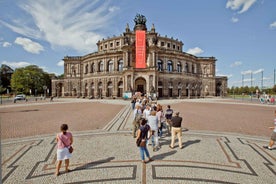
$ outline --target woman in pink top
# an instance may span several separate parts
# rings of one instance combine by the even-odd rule
[[[69,172],[70,170],[68,169],[69,165],[69,158],[71,158],[71,153],[69,153],[69,149],[68,148],[72,145],[73,141],[73,138],[72,133],[67,131],[68,129],[68,125],[66,124],[62,124],[60,128],[61,132],[57,134],[56,138],[57,144],[57,160],[56,171],[55,175],[57,176],[61,173],[59,171],[63,160],[65,160],[65,172]]]

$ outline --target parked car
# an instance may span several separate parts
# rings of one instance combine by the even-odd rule
[[[16,100],[26,100],[26,96],[23,94],[19,94],[21,95],[15,95],[17,96],[13,99]]]

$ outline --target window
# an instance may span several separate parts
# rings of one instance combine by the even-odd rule
[[[163,61],[159,60],[157,62],[157,67],[158,71],[163,71]]]
[[[166,44],[163,42],[161,42],[161,46],[164,46]]]
[[[88,64],[86,64],[85,67],[85,74],[89,73],[88,72]]]
[[[103,72],[104,70],[104,66],[103,61],[100,61],[99,66],[99,72]]]
[[[105,48],[107,48],[107,44],[105,44]]]
[[[173,49],[177,48],[175,47],[177,46],[173,45]]]
[[[170,46],[170,43],[167,43],[167,47],[170,48],[171,44]]]
[[[182,69],[181,63],[179,61],[177,64],[177,72],[181,73]]]
[[[185,65],[185,72],[188,73],[189,71],[189,66],[187,62]]]
[[[111,41],[110,46],[111,47],[113,47],[113,43]]]
[[[91,65],[91,71],[89,72],[94,73],[95,71],[95,64],[93,62]]]
[[[108,71],[111,72],[114,70],[114,62],[112,60],[108,62]]]
[[[167,70],[168,72],[172,72],[173,70],[173,65],[172,61],[168,61],[167,64]]]
[[[120,44],[120,42],[118,40],[116,43],[116,46],[119,46]]]
[[[118,71],[123,71],[123,69],[124,65],[123,60],[119,60],[118,63]]]

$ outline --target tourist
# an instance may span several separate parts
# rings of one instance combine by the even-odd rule
[[[173,108],[172,110],[170,105],[168,105],[165,113],[166,121],[167,128],[168,134],[169,136],[171,133],[171,121],[173,114]]]
[[[136,136],[136,132],[138,129],[140,125],[140,123],[139,125],[140,119],[141,119],[143,114],[142,113],[141,106],[138,104],[137,103],[135,110],[134,108],[133,116],[134,114],[133,121],[133,130],[132,128],[133,134],[134,139]]]
[[[269,129],[273,129],[273,130],[270,141],[268,146],[264,146],[264,148],[271,150],[272,150],[272,146],[273,146],[276,140],[276,109],[274,112],[275,119],[274,117],[274,126],[270,127],[269,128]]]
[[[158,119],[156,115],[156,111],[151,111],[150,115],[148,117],[148,125],[150,126],[151,132],[152,133],[150,133],[152,137],[151,138],[152,143],[153,151],[157,151],[157,149],[161,147],[159,147],[158,134]]]
[[[72,155],[69,151],[69,147],[71,147],[73,142],[73,137],[71,132],[67,131],[68,129],[68,125],[66,124],[62,124],[60,128],[61,132],[56,136],[57,146],[57,162],[55,175],[58,176],[60,173],[60,168],[63,160],[65,160],[65,172],[69,172],[69,159],[70,159]]]
[[[142,163],[146,163],[144,153],[148,157],[148,161],[152,161],[152,159],[150,157],[149,152],[147,148],[147,141],[149,137],[148,136],[148,131],[150,131],[150,127],[147,123],[147,120],[143,118],[140,121],[140,126],[137,132],[137,136],[136,141],[138,147],[139,147]]]
[[[150,116],[151,110],[151,105],[147,104],[146,107],[143,112],[143,117],[146,119],[148,119],[149,114]]]
[[[160,104],[157,104],[157,111],[156,115],[158,119],[159,135],[159,137],[162,137],[163,132],[163,128],[165,125],[165,120],[166,122],[162,107]]]
[[[179,116],[179,112],[177,112],[176,111],[175,116],[173,116],[171,120],[172,124],[172,128],[171,133],[172,137],[171,138],[171,143],[169,147],[172,149],[174,148],[175,140],[176,135],[178,138],[179,148],[182,149],[182,130],[181,125],[182,121],[182,117]]]

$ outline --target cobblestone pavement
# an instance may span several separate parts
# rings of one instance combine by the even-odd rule
[[[270,132],[267,128],[273,124],[273,113],[275,106],[248,103],[244,104],[239,102],[215,99],[181,100],[163,100],[158,102],[165,105],[170,103],[174,109],[179,111],[184,118],[183,127],[183,149],[179,149],[177,145],[173,150],[169,148],[171,138],[167,136],[160,138],[161,148],[155,153],[149,145],[149,150],[153,161],[144,164],[140,162],[139,151],[131,134],[132,111],[128,101],[113,100],[91,101],[69,99],[65,100],[61,99],[53,103],[28,104],[24,103],[0,107],[1,119],[1,125],[5,124],[5,116],[16,116],[26,109],[40,109],[36,111],[27,111],[30,117],[36,117],[36,113],[52,107],[56,112],[59,106],[61,114],[65,111],[74,111],[77,107],[81,112],[83,106],[94,109],[86,103],[97,105],[103,104],[102,108],[104,112],[114,109],[108,113],[103,114],[107,116],[100,121],[103,126],[81,123],[76,126],[69,126],[74,136],[74,151],[73,156],[70,160],[70,168],[72,172],[66,173],[62,172],[60,176],[54,177],[56,156],[56,150],[55,133],[46,133],[42,130],[51,128],[45,125],[45,119],[41,118],[40,124],[44,124],[35,131],[41,133],[34,136],[32,132],[19,138],[11,137],[2,138],[1,147],[2,171],[2,183],[113,183],[227,183],[274,184],[276,180],[276,150],[267,150],[262,147],[268,143]],[[61,122],[65,121],[67,116],[62,115],[58,123],[57,128]],[[87,116],[94,116],[95,112],[84,111]],[[81,118],[82,114],[70,114]],[[6,127],[7,134],[13,131]],[[69,105],[74,102],[74,109]],[[92,120],[84,117],[87,122]],[[53,121],[51,116],[48,121]],[[45,111],[47,115],[51,111]]]

